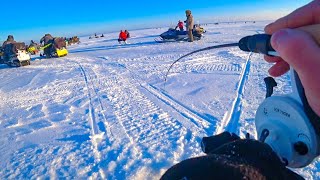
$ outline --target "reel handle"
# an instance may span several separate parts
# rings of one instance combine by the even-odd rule
[[[290,73],[292,89],[292,93],[284,96],[273,96],[268,98],[262,103],[260,105],[257,111],[255,121],[258,137],[264,133],[267,129],[270,133],[265,142],[270,145],[287,166],[294,168],[298,168],[307,166],[316,158],[320,155],[320,117],[313,111],[308,102],[306,97],[304,88],[296,71],[291,67]],[[297,28],[310,34],[320,46],[320,24],[316,25],[313,25]],[[268,55],[278,56],[277,52],[271,53],[265,53],[262,51],[259,52]]]

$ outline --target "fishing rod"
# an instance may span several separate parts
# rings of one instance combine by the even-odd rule
[[[219,45],[208,47],[194,51],[185,55],[184,55],[178,59],[173,62],[170,66],[165,76],[165,83],[167,79],[167,77],[168,75],[174,64],[175,64],[182,59],[196,53],[209,50],[221,48],[231,47],[238,46],[238,43],[228,43],[230,44],[225,44]]]
[[[320,118],[313,110],[308,102],[303,85],[296,71],[291,67],[290,72],[290,76],[292,87],[292,92],[288,94],[277,95],[273,96],[268,93],[267,97],[259,106],[256,112],[255,123],[256,131],[260,141],[269,145],[285,165],[292,168],[299,168],[307,166],[317,158],[320,154]],[[237,46],[242,50],[248,52],[253,52],[271,56],[275,56],[280,57],[278,53],[271,47],[271,35],[263,34],[255,34],[257,35],[243,37],[238,43],[225,44],[223,45],[209,47],[192,52],[176,60],[170,67],[166,75],[167,76],[173,65],[182,59],[192,54],[203,51],[217,48]],[[307,33],[320,45],[320,24],[316,25],[306,26],[297,28]],[[205,145],[206,140],[204,137],[202,145]],[[204,148],[205,152],[210,145]],[[271,88],[275,85],[269,84]],[[268,83],[266,83],[267,89],[268,89]]]
[[[170,71],[174,65],[175,64],[184,58],[189,56],[193,54],[214,49],[224,48],[231,47],[238,47],[243,51],[260,53],[272,56],[278,56],[277,52],[273,49],[270,43],[271,35],[263,34],[258,34],[244,37],[238,42],[212,46],[197,50],[187,54],[174,61],[170,66],[165,76],[165,83],[167,80],[167,78],[170,72]]]

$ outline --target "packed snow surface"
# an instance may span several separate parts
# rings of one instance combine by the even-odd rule
[[[83,37],[80,44],[68,47],[70,54],[64,58],[42,59],[35,56],[30,66],[18,68],[10,68],[4,65],[0,66],[1,79],[0,84],[0,179],[70,178],[117,179],[158,179],[168,168],[184,159],[201,155],[200,141],[202,137],[216,134],[226,130],[237,133],[243,138],[247,132],[256,137],[254,122],[256,110],[265,97],[265,87],[263,79],[268,75],[267,71],[270,65],[265,62],[262,55],[254,54],[249,58],[248,53],[240,51],[237,47],[212,50],[193,55],[182,60],[173,66],[165,83],[164,77],[171,63],[178,58],[194,50],[209,46],[236,42],[243,36],[261,33],[267,22],[248,23],[238,22],[204,26],[207,32],[202,40],[192,43],[183,42],[169,43],[157,43],[153,40],[167,28],[138,30],[130,32],[132,37],[127,45],[119,45],[117,41],[118,33],[105,34],[105,38],[91,39]],[[288,74],[276,79],[278,83],[275,94],[285,94],[291,91],[290,78]],[[320,175],[318,171],[319,164],[316,162],[307,168],[296,170],[307,179],[316,179]]]

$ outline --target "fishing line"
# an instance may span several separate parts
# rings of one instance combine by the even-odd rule
[[[230,44],[225,44],[212,46],[197,50],[182,56],[183,57],[181,57],[173,62],[170,66],[165,76],[165,84],[167,80],[167,78],[168,74],[169,76],[170,71],[172,68],[174,64],[175,64],[184,58],[196,53],[209,50],[221,48],[232,47],[239,46],[239,43],[228,43]]]

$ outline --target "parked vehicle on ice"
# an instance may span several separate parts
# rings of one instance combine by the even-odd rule
[[[67,55],[68,53],[67,49],[66,48],[66,42],[64,38],[59,37],[53,38],[50,34],[46,34],[40,41],[40,43],[44,43],[44,45],[41,49],[45,50],[44,51],[44,54],[41,54],[41,56],[46,56],[47,58],[58,57],[62,57]]]
[[[38,53],[40,48],[39,44],[35,43],[32,39],[30,43],[30,44],[27,48],[27,52],[31,54],[32,55],[34,55]]]
[[[154,40],[157,42],[172,42],[187,41],[189,40],[188,33],[187,31],[183,31],[177,30],[173,28],[169,28],[168,31],[165,32],[160,35],[160,38]],[[204,28],[203,28],[199,26],[199,27],[194,28],[192,32],[193,32],[193,34],[194,40],[200,40],[205,32]]]
[[[68,45],[79,44],[80,42],[80,40],[78,36],[73,36],[75,37],[68,38],[67,41]]]
[[[17,42],[12,42],[14,43],[10,43],[3,46],[3,49],[1,53],[2,55],[2,57],[0,61],[0,64],[7,64],[8,66],[15,67],[30,65],[31,56],[27,53],[25,43]]]

